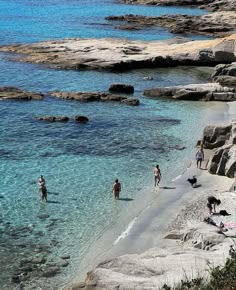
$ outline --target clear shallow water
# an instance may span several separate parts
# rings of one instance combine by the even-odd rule
[[[0,0],[0,42],[5,44],[23,42],[32,42],[42,40],[70,37],[96,38],[109,37],[116,37],[121,38],[126,37],[132,39],[140,39],[153,40],[171,38],[173,34],[168,33],[166,29],[158,28],[145,30],[145,36],[143,31],[130,32],[113,29],[112,23],[103,19],[108,15],[138,14],[150,16],[156,16],[166,14],[177,14],[177,13],[198,15],[205,13],[202,10],[177,7],[164,7],[129,5],[122,5],[111,0],[94,0],[60,1],[56,0],[44,1],[42,6],[42,1],[30,0],[17,1],[11,0]]]
[[[71,264],[52,284],[52,288],[41,289],[58,289],[56,285],[68,280],[66,276],[75,272],[80,262],[92,243],[116,223],[117,228],[112,229],[118,233],[127,226],[123,220],[126,215],[132,218],[154,196],[152,171],[155,164],[159,162],[163,173],[163,182],[167,183],[183,169],[206,120],[208,109],[205,103],[159,101],[142,97],[141,93],[144,88],[159,85],[201,82],[204,78],[204,73],[190,68],[178,69],[165,69],[152,71],[155,81],[151,82],[144,82],[142,77],[152,72],[147,70],[117,74],[86,72],[79,79],[75,72],[49,70],[26,64],[16,64],[17,71],[29,71],[30,78],[24,75],[13,78],[14,74],[9,67],[7,76],[12,76],[11,85],[46,92],[57,88],[67,90],[105,90],[110,82],[114,80],[123,82],[128,79],[136,88],[136,94],[142,102],[138,108],[112,103],[84,103],[60,100],[49,97],[42,101],[20,102],[0,102],[1,121],[0,126],[0,151],[1,155],[0,170],[1,194],[0,215],[3,242],[2,254],[9,263],[9,255],[14,257],[14,267],[10,264],[4,264],[4,268],[1,272],[4,279],[18,266],[21,259],[35,254],[35,249],[47,247],[53,252],[47,255],[48,259],[58,260],[62,254],[71,254]],[[49,204],[40,204],[36,181],[41,173],[45,176],[49,193]],[[68,115],[72,120],[67,123],[47,123],[35,121],[34,117],[44,115]],[[121,196],[125,200],[114,203],[111,188],[112,182],[117,176],[121,180],[123,188]],[[88,116],[90,120],[88,124],[80,125],[73,122],[73,117],[79,113]],[[188,147],[183,151],[178,151],[173,148],[177,145]],[[49,217],[43,220],[38,217],[46,213]],[[27,227],[26,233],[21,233],[20,227]],[[92,85],[84,82],[93,79]],[[3,84],[7,85],[7,79],[3,78]],[[175,166],[182,159],[180,167]],[[38,280],[37,285],[45,282]]]
[[[111,229],[119,234],[126,226],[124,220],[127,215],[127,222],[154,197],[152,171],[155,164],[159,163],[163,172],[163,182],[168,182],[183,169],[207,118],[208,109],[206,103],[177,102],[149,99],[142,96],[144,88],[202,82],[207,81],[209,70],[201,68],[179,68],[148,70],[140,70],[123,73],[54,70],[35,65],[11,62],[8,54],[0,54],[0,86],[15,86],[23,89],[47,93],[54,90],[81,91],[106,91],[110,84],[114,82],[130,83],[135,86],[135,96],[140,98],[141,104],[138,108],[112,103],[82,103],[55,99],[47,96],[43,101],[19,102],[0,102],[0,183],[0,252],[1,256],[0,277],[0,289],[12,289],[9,285],[10,278],[22,259],[35,255],[46,255],[48,260],[58,261],[61,254],[71,254],[70,264],[56,279],[38,279],[27,288],[32,290],[33,285],[40,286],[44,289],[58,289],[77,268],[92,243],[98,239],[106,230]],[[105,22],[104,16],[128,13],[150,15],[158,15],[168,13],[181,13],[202,14],[200,10],[194,9],[134,6],[125,6],[109,1],[47,1],[43,6],[37,1],[0,1],[0,44],[21,43],[55,38],[72,37],[127,37],[133,39],[162,39],[174,36],[162,29],[134,32],[115,30]],[[49,193],[49,204],[40,203],[37,187],[37,179],[41,173],[45,176]],[[72,120],[67,123],[47,123],[35,121],[34,117],[44,115],[68,115]],[[121,196],[124,200],[114,203],[111,191],[113,180],[118,177],[121,181],[123,188]],[[84,125],[75,124],[73,117],[78,114],[89,116],[90,122]],[[153,75],[154,81],[144,81],[143,76]],[[183,151],[178,151],[173,148],[177,145],[188,147]],[[42,219],[43,215],[49,215],[49,218]]]

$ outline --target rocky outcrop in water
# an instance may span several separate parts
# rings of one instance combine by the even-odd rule
[[[42,100],[44,97],[44,95],[40,93],[31,92],[22,90],[14,87],[0,87],[0,100],[27,100]]]
[[[86,116],[78,115],[76,116],[75,117],[75,121],[79,123],[87,123],[89,120]]]
[[[129,94],[133,94],[134,92],[134,87],[131,85],[116,83],[110,85],[109,90],[111,92],[124,93]]]
[[[16,45],[0,47],[0,51],[14,52],[20,54],[16,60],[47,65],[51,65],[56,68],[80,70],[83,69],[91,69],[121,71],[140,68],[148,68],[167,67],[181,65],[202,65],[213,66],[224,63],[227,64],[236,61],[236,34],[228,37],[210,40],[205,40],[191,41],[184,39],[178,39],[162,41],[154,41],[150,42],[125,40],[126,39],[70,39],[41,42],[33,44],[20,45]]]
[[[214,149],[213,154],[208,164],[208,168],[209,172],[213,174],[224,175],[233,178],[236,172],[236,119],[231,124],[227,125],[217,126],[208,126],[204,129],[202,142],[205,148],[210,149]]]
[[[41,121],[56,122],[65,122],[69,121],[69,117],[65,116],[42,116],[40,117],[39,117],[34,118]]]
[[[171,33],[192,34],[212,35],[221,37],[224,36],[229,35],[235,32],[236,14],[235,12],[216,12],[211,14],[195,16],[178,14],[174,15],[165,15],[157,17],[144,16],[140,15],[134,15],[130,14],[122,16],[109,16],[105,19],[111,21],[113,20],[121,22],[122,21],[123,23],[115,26],[116,28],[124,30],[135,30],[144,29],[155,26],[159,26],[168,28]]]
[[[52,93],[53,96],[64,99],[68,100],[72,100],[90,102],[95,101],[114,102],[119,102],[124,103],[130,105],[137,105],[139,104],[139,100],[135,98],[128,98],[124,96],[106,93],[92,92],[68,92],[56,91]]]
[[[147,5],[168,6],[184,6],[197,7],[202,9],[206,9],[210,11],[235,11],[236,7],[236,0],[220,0],[222,1],[216,0],[119,0],[123,3],[128,4],[133,4],[137,5],[138,4],[143,5]]]
[[[215,69],[215,70],[212,76],[213,81],[218,82],[223,85],[235,86],[236,88],[236,62],[234,62],[230,64],[221,64],[216,66]]]
[[[206,84],[194,84],[181,86],[165,87],[161,87],[150,89],[144,91],[144,95],[149,97],[156,98],[171,98],[181,100],[186,100],[197,101],[201,100],[210,101],[236,101],[236,92],[234,88],[225,87],[220,85],[217,83],[208,83]]]

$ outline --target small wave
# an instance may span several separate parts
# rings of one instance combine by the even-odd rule
[[[119,235],[117,239],[114,241],[113,245],[116,245],[120,240],[125,238],[129,233],[131,229],[136,221],[137,217],[135,217],[128,225],[127,229],[120,234],[122,235]]]

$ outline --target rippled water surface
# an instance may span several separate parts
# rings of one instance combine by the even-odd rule
[[[61,271],[54,279],[43,279],[40,270],[35,272],[37,279],[29,283],[31,273],[25,279],[26,289],[40,289],[35,286],[45,289],[59,289],[79,267],[80,262],[88,251],[90,245],[100,238],[104,232],[111,229],[119,234],[127,225],[118,221],[127,214],[127,222],[154,197],[152,169],[158,162],[163,172],[163,182],[167,183],[183,169],[206,120],[209,109],[205,103],[181,102],[149,99],[141,95],[145,88],[201,82],[206,82],[211,70],[200,68],[179,68],[131,71],[124,73],[116,73],[85,71],[68,71],[48,69],[42,66],[14,62],[9,60],[10,54],[0,54],[0,86],[15,86],[23,89],[46,93],[55,90],[80,91],[106,91],[111,83],[116,82],[128,83],[135,86],[135,96],[141,100],[140,106],[135,107],[114,103],[84,103],[54,99],[46,95],[45,100],[28,102],[6,101],[0,102],[0,234],[0,289],[13,289],[15,284],[11,284],[11,277],[19,267],[22,260],[37,255],[41,257],[46,256],[48,262],[59,263],[61,255],[67,254],[71,256],[69,266]],[[159,15],[169,13],[200,14],[204,12],[196,9],[165,7],[125,6],[108,0],[90,1],[60,1],[54,0],[42,2],[34,0],[6,1],[0,0],[0,44],[23,43],[55,38],[74,37],[124,37],[149,40],[174,37],[163,28],[135,32],[121,31],[115,29],[104,20],[104,16],[127,14]],[[49,193],[48,204],[41,204],[37,187],[37,179],[41,173],[45,176]],[[71,120],[66,123],[50,123],[37,121],[35,117],[45,115],[67,115]],[[114,202],[111,190],[112,183],[117,176],[120,180],[123,188],[120,201]],[[87,116],[90,120],[87,124],[75,124],[74,117],[79,114]],[[154,81],[144,81],[143,78],[148,75],[153,76]],[[175,150],[176,146],[186,146],[184,151]]]

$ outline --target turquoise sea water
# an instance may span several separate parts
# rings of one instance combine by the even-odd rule
[[[0,86],[15,86],[23,89],[47,93],[54,90],[81,91],[106,91],[111,83],[118,82],[133,84],[135,88],[135,96],[140,98],[141,104],[138,108],[114,103],[84,103],[60,100],[48,96],[42,101],[19,102],[15,101],[0,101],[0,108],[0,251],[1,258],[0,269],[0,290],[13,289],[17,286],[11,282],[11,277],[19,266],[21,260],[36,255],[46,255],[49,261],[57,262],[63,254],[71,254],[70,265],[54,278],[48,279],[42,278],[39,271],[35,279],[25,278],[25,289],[59,289],[59,285],[67,282],[70,276],[79,270],[79,265],[91,245],[107,230],[119,231],[127,227],[123,220],[119,224],[120,217],[127,216],[127,222],[154,197],[152,169],[158,162],[163,172],[163,183],[168,182],[183,169],[206,120],[209,108],[204,103],[178,102],[150,99],[142,96],[143,89],[151,87],[206,82],[211,70],[200,68],[179,68],[131,71],[124,73],[55,70],[35,65],[14,62],[9,60],[10,55],[1,53],[0,58]],[[50,39],[69,37],[123,37],[150,40],[174,37],[163,28],[132,32],[116,30],[104,20],[104,16],[130,13],[148,15],[159,15],[169,13],[201,14],[205,12],[196,9],[135,6],[124,6],[110,0],[88,1],[62,1],[54,0],[43,2],[34,0],[8,1],[0,0],[0,44],[24,43]],[[49,195],[47,204],[41,204],[37,187],[37,179],[41,173],[45,176]],[[35,117],[44,115],[67,115],[72,119],[67,123],[47,123],[35,121]],[[121,196],[123,200],[114,202],[111,190],[112,183],[117,176],[120,180],[123,188]],[[78,114],[87,115],[91,121],[86,124],[76,124],[72,118]],[[143,76],[153,75],[154,81],[144,81]],[[186,150],[182,151],[175,150],[175,146],[186,146]]]

